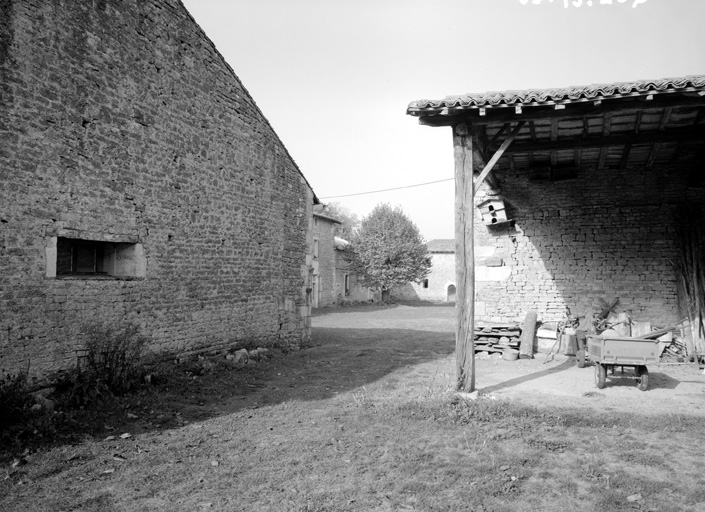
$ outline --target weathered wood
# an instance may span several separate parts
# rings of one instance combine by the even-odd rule
[[[494,154],[484,168],[472,186],[473,196],[476,194],[483,182],[494,166],[517,136],[518,133],[524,124],[524,121],[520,121],[500,147]]]
[[[533,344],[536,332],[537,320],[537,313],[534,311],[529,311],[527,314],[523,324],[520,342],[520,358],[527,359],[525,358],[533,359]]]
[[[536,141],[524,140],[515,142],[512,146],[511,153],[523,153],[533,151],[550,152],[548,151],[566,150],[578,148],[596,148],[622,146],[626,144],[639,145],[645,145],[655,143],[684,142],[701,142],[705,136],[705,129],[688,127],[687,129],[675,128],[662,132],[652,131],[648,132],[642,131],[637,135],[632,132],[621,134],[612,134],[608,136],[570,137],[565,137],[555,141],[546,140]]]
[[[466,124],[460,124],[454,128],[453,138],[455,169],[455,243],[456,265],[456,313],[457,317],[456,334],[456,389],[462,392],[473,392],[475,387],[474,324],[474,297],[475,293],[474,272],[474,255],[473,222],[474,211],[473,196],[473,153],[472,138]]]

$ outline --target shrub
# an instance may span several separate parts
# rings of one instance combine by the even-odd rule
[[[84,327],[86,338],[84,354],[79,361],[76,370],[64,373],[57,383],[56,394],[67,396],[68,401],[78,405],[88,405],[108,395],[119,395],[133,390],[140,384],[142,369],[141,359],[146,341],[145,337],[140,335],[136,326],[132,325],[117,327],[106,324]]]
[[[147,339],[143,336],[139,335],[137,326],[131,325],[119,328],[107,325],[89,327],[86,332],[87,336],[85,361],[87,373],[91,374],[102,381],[111,392],[119,394],[129,391],[139,384],[142,368],[141,359]]]

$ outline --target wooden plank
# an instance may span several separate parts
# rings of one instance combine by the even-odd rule
[[[473,196],[477,193],[483,181],[506,150],[514,140],[516,136],[524,124],[524,122],[520,121],[500,147],[494,154],[473,184]]]
[[[474,213],[473,190],[473,143],[467,125],[461,124],[454,128],[453,135],[455,173],[455,243],[456,265],[456,313],[457,317],[456,330],[456,389],[462,392],[472,392],[475,388],[474,328],[474,298],[475,294],[474,271],[474,260],[473,219]]]

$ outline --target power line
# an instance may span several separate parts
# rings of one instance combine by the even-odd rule
[[[417,184],[398,187],[358,193],[342,195],[321,197],[318,199],[328,199],[341,198],[355,196],[371,194],[377,193],[397,190],[410,188],[423,186],[442,182],[451,181],[455,178],[449,178],[435,181]]]

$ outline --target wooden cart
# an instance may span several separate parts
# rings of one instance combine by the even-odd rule
[[[653,340],[624,337],[587,336],[587,357],[595,363],[595,378],[596,386],[601,389],[605,386],[608,368],[614,376],[614,367],[622,367],[622,375],[625,368],[634,368],[633,376],[636,380],[638,389],[644,391],[648,388],[649,374],[646,365],[657,363],[659,359],[658,340]]]

